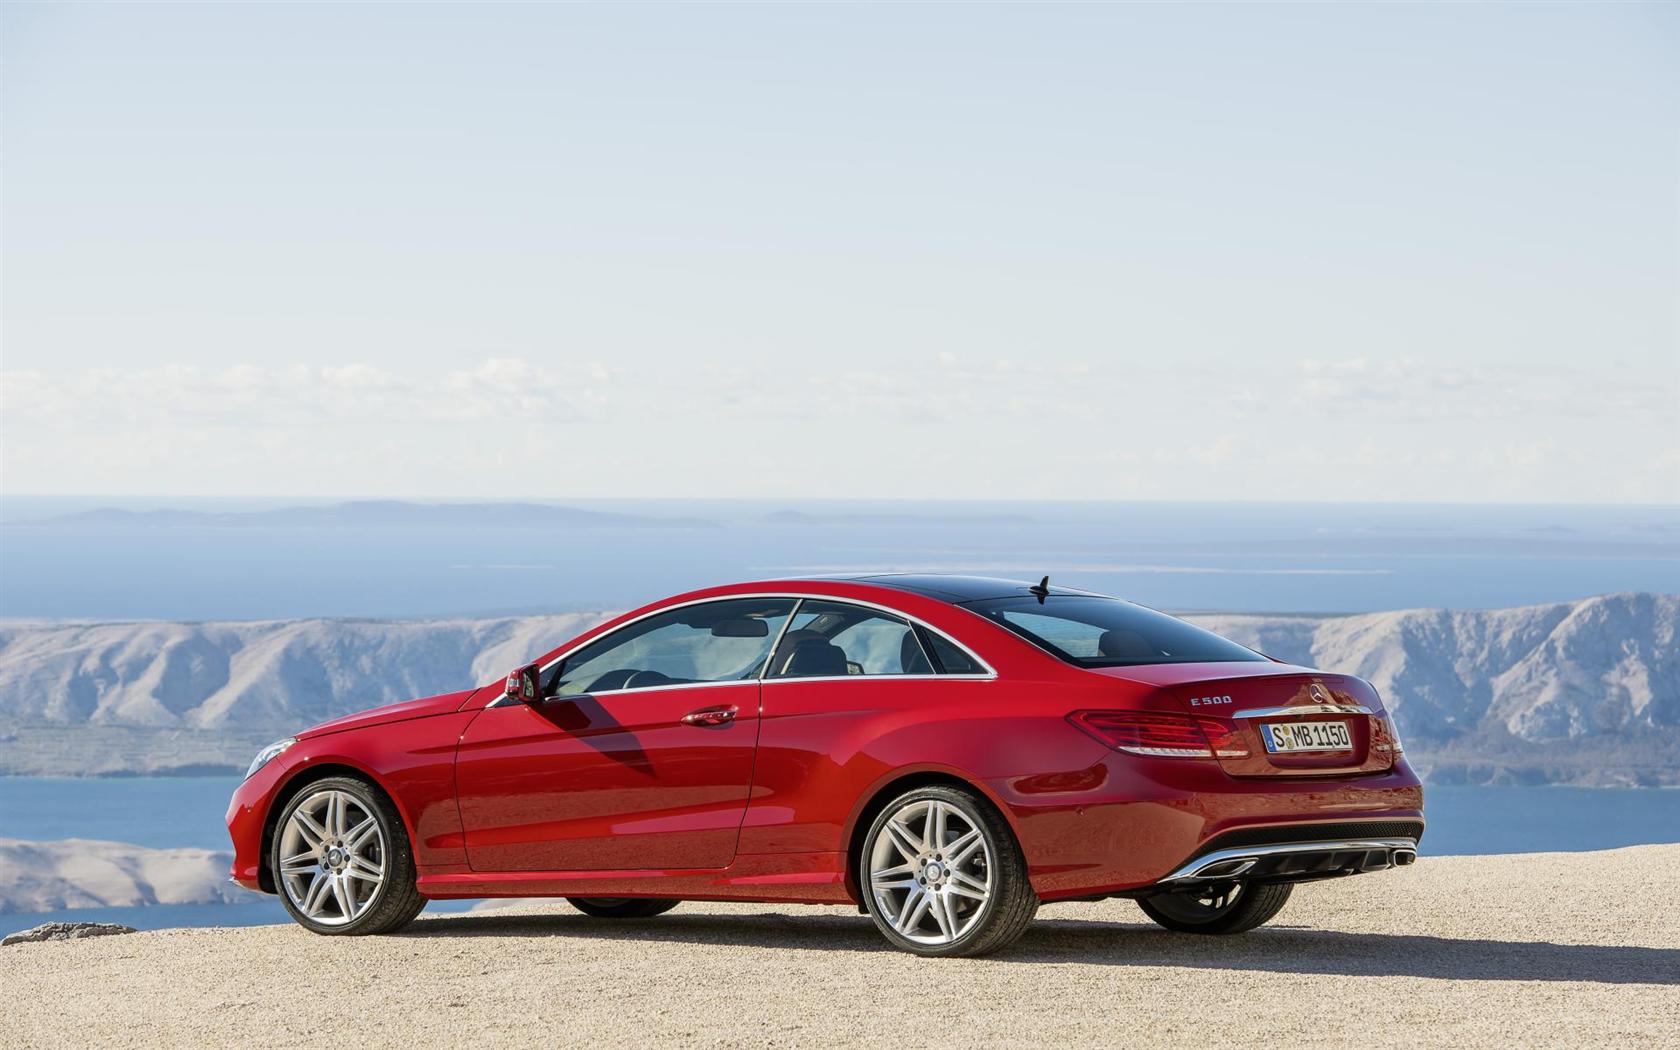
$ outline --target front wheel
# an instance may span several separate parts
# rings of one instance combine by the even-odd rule
[[[289,802],[276,826],[271,844],[272,876],[284,906],[298,923],[313,932],[330,935],[388,934],[410,922],[428,903],[417,891],[416,872],[409,841],[395,807],[369,783],[352,777],[331,777],[309,784]]]
[[[1218,887],[1162,894],[1139,899],[1138,905],[1153,921],[1172,931],[1208,934],[1234,934],[1248,931],[1270,920],[1280,911],[1291,895],[1292,885],[1287,883],[1251,886],[1241,883],[1227,883]]]
[[[592,917],[618,919],[636,919],[653,917],[675,908],[680,901],[667,899],[627,898],[577,898],[566,898],[572,906],[581,912]]]
[[[893,945],[922,956],[974,956],[1000,949],[1019,938],[1035,915],[1039,902],[1028,881],[1026,861],[1008,825],[993,807],[972,792],[952,787],[932,786],[912,790],[891,801],[875,819],[865,839],[857,865],[861,895],[878,929]]]

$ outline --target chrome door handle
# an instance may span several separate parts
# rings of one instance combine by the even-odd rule
[[[686,724],[698,726],[716,726],[725,724],[733,720],[737,713],[737,707],[730,705],[726,706],[700,709],[683,716],[681,720]]]

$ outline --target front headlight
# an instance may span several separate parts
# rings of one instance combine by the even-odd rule
[[[261,749],[251,763],[245,775],[247,779],[291,746],[296,743],[296,738],[287,738],[268,745]]]

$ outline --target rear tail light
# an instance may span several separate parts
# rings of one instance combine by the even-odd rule
[[[1157,757],[1211,758],[1217,753],[1221,757],[1244,757],[1249,753],[1233,725],[1220,719],[1134,711],[1079,711],[1067,716],[1073,725],[1110,747],[1126,752]]]
[[[1403,745],[1394,720],[1390,715],[1374,718],[1373,750],[1396,755],[1403,753]]]
[[[1209,742],[1215,754],[1222,758],[1235,758],[1248,757],[1249,749],[1242,739],[1235,724],[1221,719],[1198,716],[1195,720]]]

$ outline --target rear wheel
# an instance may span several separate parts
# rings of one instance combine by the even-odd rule
[[[1251,886],[1243,883],[1226,883],[1216,887],[1161,894],[1138,900],[1139,906],[1153,921],[1172,931],[1207,934],[1234,934],[1248,931],[1270,920],[1280,911],[1291,895],[1292,885],[1286,883]]]
[[[923,956],[973,956],[997,950],[1016,940],[1026,929],[1040,904],[1028,881],[1026,861],[1008,825],[995,809],[972,792],[952,787],[933,786],[912,790],[891,801],[877,816],[865,838],[857,866],[862,897],[878,929],[893,945]]]
[[[653,917],[675,908],[680,902],[676,900],[639,898],[579,898],[566,898],[574,908],[592,917],[618,919],[636,919]]]
[[[314,932],[332,936],[389,933],[409,923],[428,903],[417,891],[415,866],[405,828],[391,803],[367,782],[349,777],[331,777],[309,784],[289,802],[276,826],[270,849],[273,879],[285,908],[299,924]]]

